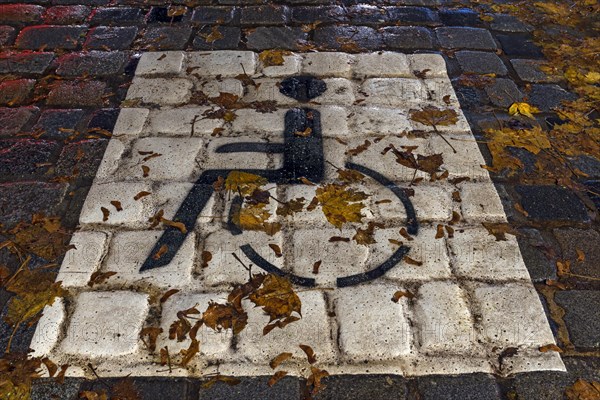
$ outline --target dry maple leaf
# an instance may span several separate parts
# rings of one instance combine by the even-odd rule
[[[210,302],[208,308],[203,314],[203,320],[206,326],[214,330],[219,331],[223,329],[232,329],[234,335],[238,334],[246,327],[248,320],[248,316],[241,306],[239,307],[232,303],[222,304]]]
[[[270,274],[267,275],[259,289],[251,293],[248,298],[257,306],[262,307],[263,311],[270,317],[269,324],[264,328],[263,333],[266,334],[275,327],[282,328],[288,324],[300,319],[292,314],[296,313],[301,317],[301,302],[299,297],[294,291],[290,281],[286,278]]]
[[[376,228],[385,228],[384,224],[370,221],[366,229],[358,228],[356,233],[352,239],[356,241],[360,245],[367,245],[376,243],[376,240],[374,238],[374,232]]]
[[[243,196],[251,196],[254,191],[255,190],[268,183],[268,180],[261,176],[256,175],[240,171],[231,171],[228,175],[225,181],[225,188],[229,191],[241,194]]]
[[[33,217],[31,223],[22,222],[18,224],[7,233],[12,236],[12,242],[24,251],[32,253],[46,260],[51,261],[62,255],[70,248],[68,244],[70,233],[60,227],[59,219],[42,217],[38,215]]]
[[[169,329],[169,339],[172,340],[177,339],[178,342],[181,342],[185,340],[187,335],[190,331],[192,327],[188,317],[197,315],[201,314],[199,310],[192,306],[191,308],[177,312],[177,316],[178,320],[172,323]]]
[[[279,204],[276,210],[276,214],[284,217],[293,215],[294,213],[301,212],[303,209],[305,200],[304,196],[299,198],[293,199],[285,203]]]
[[[514,116],[515,115],[522,115],[535,120],[534,113],[539,113],[540,110],[524,102],[514,102],[509,108],[509,114]]]
[[[283,65],[285,61],[284,57],[293,54],[289,51],[285,50],[264,50],[259,54],[259,58],[265,67],[274,66],[278,66]]]
[[[337,171],[339,180],[346,183],[356,183],[361,182],[364,180],[365,176],[361,173],[358,171],[351,169],[338,169]]]
[[[455,125],[458,121],[458,115],[456,111],[452,109],[440,109],[434,106],[427,106],[420,110],[411,110],[409,115],[412,120],[421,124],[433,127]]]
[[[365,204],[361,202],[369,197],[366,193],[338,184],[328,184],[316,189],[316,198],[321,206],[322,211],[329,222],[338,228],[342,227],[344,223],[351,222],[362,222],[363,215],[360,213],[365,206]]]

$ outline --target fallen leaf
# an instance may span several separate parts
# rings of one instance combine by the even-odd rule
[[[326,370],[322,370],[311,365],[311,373],[307,380],[306,385],[310,392],[312,396],[314,396],[324,389],[326,386],[321,383],[322,379],[330,375]]]
[[[293,199],[283,204],[280,204],[276,210],[276,214],[284,217],[292,215],[303,210],[305,200],[304,196],[299,198]]]
[[[310,364],[314,364],[317,360],[315,353],[311,346],[300,344],[299,347],[303,350],[307,357],[307,359]]]
[[[410,265],[418,266],[422,266],[423,264],[423,262],[419,261],[413,259],[408,256],[404,256],[403,261]]]
[[[93,273],[92,274],[87,284],[90,288],[97,284],[101,284],[105,282],[112,276],[116,275],[117,273],[118,272],[108,271],[105,272],[97,271]]]
[[[112,389],[112,395],[111,400],[142,400],[137,388],[131,379],[127,377],[127,378],[121,380],[114,385]]]
[[[155,260],[159,260],[168,250],[168,246],[164,244],[159,248],[159,250],[151,257]]]
[[[263,177],[256,175],[244,172],[238,171],[233,171],[228,174],[225,183],[225,188],[229,191],[239,193],[243,196],[250,196],[255,190],[269,182]]]
[[[7,353],[0,359],[0,398],[10,400],[27,400],[30,398],[31,386],[33,380],[41,377],[41,359],[35,357],[29,358],[25,353]]]
[[[350,149],[345,152],[346,155],[349,155],[356,156],[367,150],[371,145],[371,143],[369,140],[365,140],[363,144],[356,147],[357,148]]]
[[[136,201],[142,198],[151,194],[151,192],[143,191],[140,192],[134,196],[134,200]]]
[[[267,383],[269,387],[270,387],[274,386],[277,382],[287,375],[289,373],[286,371],[278,371],[269,379]]]
[[[188,365],[195,355],[199,353],[200,349],[200,345],[199,341],[195,338],[191,338],[191,342],[188,348],[186,349],[182,349],[180,352],[182,355],[181,365],[185,367],[186,366]]]
[[[232,329],[234,335],[238,334],[246,327],[248,320],[248,315],[241,307],[237,307],[233,304],[229,303],[225,304],[221,304],[213,302],[210,302],[206,311],[204,312],[202,317],[205,324],[210,328],[217,331],[224,329]]]
[[[220,374],[213,377],[212,377],[207,381],[202,384],[202,388],[203,388],[207,389],[212,387],[215,383],[220,382],[224,383],[230,386],[234,386],[239,384],[242,381],[240,379],[230,376],[220,375]]]
[[[562,353],[563,351],[562,349],[555,344],[549,344],[547,345],[546,345],[539,347],[539,351],[543,353],[545,353],[549,351],[553,351],[555,352]]]
[[[545,281],[546,285],[550,286],[555,287],[560,290],[564,290],[568,289],[568,286],[565,284],[555,280],[549,279],[548,279]]]
[[[144,165],[141,166],[143,173],[143,177],[147,177],[149,176],[150,168],[148,166]]]
[[[444,225],[440,224],[438,224],[436,234],[435,232],[435,237],[436,239],[440,239],[444,237],[445,237],[444,230]]]
[[[514,102],[509,108],[509,114],[514,116],[515,115],[522,115],[535,120],[534,113],[539,113],[540,110],[524,102]]]
[[[334,236],[329,238],[328,242],[332,243],[341,242],[350,242],[351,239],[346,237]]]
[[[483,222],[482,225],[488,230],[489,234],[495,236],[497,241],[503,241],[507,240],[505,234],[517,235],[519,233],[513,229],[509,224],[505,223],[493,223]]]
[[[278,258],[282,257],[282,252],[280,247],[276,244],[269,244],[269,246],[273,251],[274,252],[276,257]]]
[[[100,209],[103,215],[103,217],[102,221],[105,222],[109,219],[110,213],[110,211],[106,208],[105,207],[101,207]]]
[[[274,66],[279,66],[283,65],[285,61],[284,57],[293,54],[289,51],[285,50],[264,50],[259,54],[259,58],[265,67]]]
[[[213,257],[212,252],[204,250],[206,251],[202,251],[201,255],[202,265],[201,263],[201,268],[207,268],[210,261],[211,261]]]
[[[322,260],[319,260],[313,264],[312,273],[316,275],[317,274],[319,273],[319,269],[322,263]]]
[[[593,381],[587,381],[583,379],[578,379],[573,385],[566,389],[565,394],[568,400],[600,400],[600,383]]]
[[[301,316],[301,302],[298,296],[294,291],[290,281],[286,278],[275,275],[269,274],[265,278],[261,287],[257,290],[251,293],[248,298],[257,306],[262,307],[263,311],[270,317],[269,324],[263,330],[264,335],[275,327],[283,328],[286,325],[299,319],[298,317],[293,316],[294,313]]]
[[[586,258],[585,255],[585,254],[581,249],[577,248],[576,247],[577,258],[577,262],[581,262],[580,263],[584,262]]]
[[[571,274],[571,264],[570,260],[558,260],[556,261],[557,271],[557,275],[560,276],[567,276]]]
[[[165,302],[173,295],[179,292],[181,290],[177,289],[171,289],[169,290],[163,294],[164,295],[160,298],[160,302],[161,304]]]
[[[415,239],[409,235],[406,229],[407,228],[401,228],[399,232],[401,236],[402,236],[406,239],[410,241],[412,241]]]
[[[181,222],[176,222],[163,218],[161,218],[161,222],[166,225],[177,229],[183,234],[185,234],[187,233],[187,229],[185,225]]]
[[[122,202],[116,201],[110,201],[111,205],[113,205],[118,212],[123,210],[121,203]]]
[[[360,245],[367,245],[376,243],[376,240],[374,238],[374,233],[376,228],[383,228],[386,226],[383,224],[370,221],[366,229],[358,228],[356,233],[352,239],[356,241]]]
[[[393,296],[392,299],[393,302],[398,303],[401,298],[404,297],[411,299],[415,297],[410,291],[396,291]]]
[[[288,352],[283,352],[285,353],[281,353],[271,360],[269,364],[272,369],[276,369],[281,363],[287,360],[293,356],[293,354]]]
[[[344,223],[351,222],[361,222],[363,217],[361,212],[365,205],[362,201],[369,197],[367,194],[338,184],[327,184],[323,187],[316,188],[316,197],[328,222],[338,228],[342,227]]]
[[[413,121],[433,127],[455,125],[458,121],[458,113],[452,109],[447,109],[443,110],[433,106],[427,106],[420,110],[410,110],[409,116]]]
[[[297,131],[293,133],[297,136],[304,137],[309,137],[312,133],[312,128],[308,127],[303,131]]]

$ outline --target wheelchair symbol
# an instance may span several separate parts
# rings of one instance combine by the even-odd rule
[[[262,176],[273,184],[301,184],[300,178],[305,178],[314,183],[322,182],[324,173],[324,162],[323,143],[320,114],[317,110],[306,108],[295,108],[288,111],[285,116],[284,143],[235,143],[223,145],[216,149],[216,153],[254,152],[283,154],[283,167],[274,170],[234,169],[240,171]],[[193,230],[198,217],[214,192],[213,183],[220,177],[225,177],[234,170],[208,170],[203,172],[183,201],[173,219],[184,224],[188,232]],[[140,269],[140,272],[162,267],[168,265],[181,247],[187,235],[175,227],[167,227]],[[296,76],[285,79],[280,86],[280,93],[304,103],[319,96],[327,90],[326,82],[310,76]],[[391,191],[403,204],[407,217],[407,232],[412,235],[418,234],[418,223],[413,205],[405,191],[379,173],[361,165],[349,162],[344,166],[348,169],[353,169],[373,179]],[[403,244],[385,261],[367,272],[337,278],[337,287],[347,287],[379,278],[398,264],[411,249]],[[316,286],[315,279],[296,275],[282,270],[269,262],[256,252],[250,244],[240,246],[241,251],[256,265],[266,272],[286,277],[294,284],[310,287]],[[227,227],[233,235],[242,234],[241,228],[232,223],[231,209]],[[232,210],[241,205],[242,199],[238,196],[233,201]],[[157,260],[151,256],[161,249],[168,249]],[[311,136],[297,136],[295,132],[303,132],[310,128]]]

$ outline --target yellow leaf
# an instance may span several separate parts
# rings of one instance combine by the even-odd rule
[[[265,67],[272,66],[278,66],[283,65],[285,61],[283,57],[293,54],[289,51],[283,50],[265,50],[259,54],[259,58]]]
[[[255,190],[269,182],[263,177],[256,175],[240,171],[233,171],[228,174],[225,183],[225,187],[228,191],[235,192],[239,192],[243,196],[250,196]]]
[[[535,113],[539,113],[540,111],[539,109],[524,102],[515,102],[510,106],[509,111],[509,115],[522,115],[532,119],[536,118],[532,115]]]
[[[345,222],[361,222],[363,217],[361,212],[365,205],[361,202],[369,197],[367,194],[338,184],[328,184],[323,187],[316,188],[316,197],[318,201],[322,206],[322,210],[325,216],[330,223],[338,228],[342,227]]]
[[[593,381],[587,381],[582,379],[578,379],[574,384],[565,391],[565,394],[568,400],[600,400],[600,383]]]

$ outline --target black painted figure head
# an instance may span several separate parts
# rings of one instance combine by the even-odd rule
[[[280,92],[285,95],[301,102],[307,102],[323,94],[328,89],[324,81],[311,76],[294,76],[284,79],[280,86]]]

